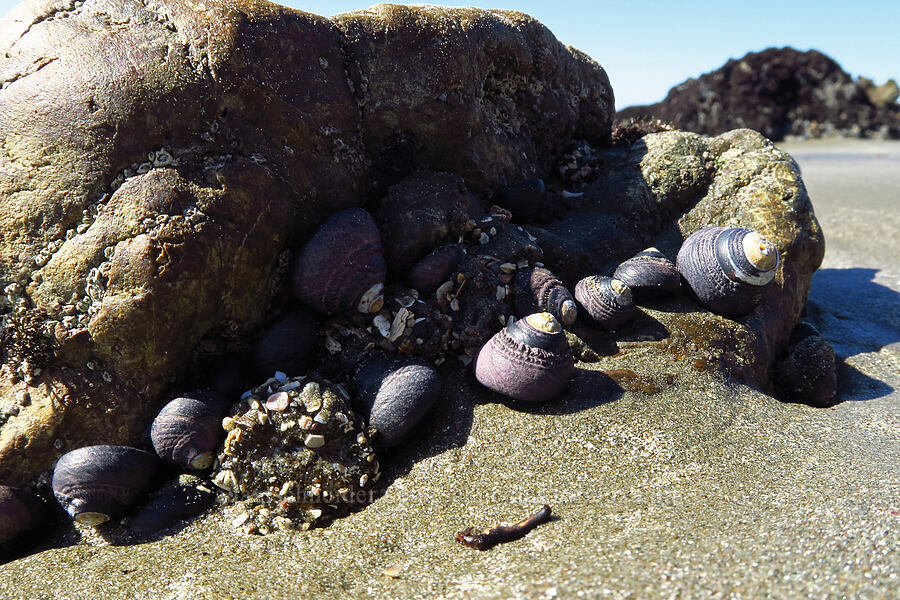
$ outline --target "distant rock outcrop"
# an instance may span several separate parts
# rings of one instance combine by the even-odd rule
[[[742,58],[730,60],[717,70],[686,81],[671,89],[663,101],[652,105],[628,107],[617,114],[620,119],[652,116],[671,123],[680,129],[713,135],[741,127],[755,129],[771,139],[780,140],[787,136],[818,137],[825,135],[892,138],[900,138],[900,107],[896,102],[896,83],[892,80],[878,87],[864,77],[856,81],[829,57],[815,50],[803,52],[790,48],[772,48],[756,53],[749,53]]]

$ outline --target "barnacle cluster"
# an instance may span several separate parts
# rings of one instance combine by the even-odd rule
[[[340,387],[314,376],[282,377],[278,376],[249,391],[222,423],[226,438],[213,472],[213,481],[223,492],[222,504],[233,504],[229,510],[233,525],[248,533],[265,533],[274,529],[308,528],[314,524],[325,523],[371,502],[371,486],[380,476],[379,464],[364,424],[350,407],[348,394]]]

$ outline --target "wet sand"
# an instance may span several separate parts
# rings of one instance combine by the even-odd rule
[[[365,510],[318,531],[241,536],[219,515],[207,516],[174,535],[141,545],[110,547],[97,535],[82,538],[71,531],[69,547],[49,549],[0,567],[0,598],[261,598],[301,596],[323,598],[673,598],[900,598],[900,392],[900,143],[838,142],[784,144],[798,159],[826,237],[826,261],[814,278],[808,316],[834,344],[841,359],[841,404],[827,410],[786,404],[747,388],[672,368],[680,384],[671,390],[648,394],[606,388],[588,372],[582,372],[565,400],[525,411],[499,404],[461,380],[446,381],[452,399],[436,409],[432,436],[396,455],[385,475],[385,493]],[[481,553],[453,541],[459,529],[519,520],[546,502],[558,518],[518,541]]]

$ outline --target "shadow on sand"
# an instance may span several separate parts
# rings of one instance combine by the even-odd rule
[[[857,355],[878,352],[889,345],[900,343],[900,293],[874,281],[878,269],[860,268],[842,269],[821,269],[814,274],[807,307],[808,313],[807,318],[834,347],[838,362],[839,396],[842,400],[859,401],[883,397],[893,392],[893,387],[858,370],[846,361]]]

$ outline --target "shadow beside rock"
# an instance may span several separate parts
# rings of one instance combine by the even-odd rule
[[[881,380],[871,377],[849,364],[844,360],[838,357],[837,361],[838,383],[838,391],[837,395],[838,401],[865,401],[885,397],[894,392],[894,388]]]
[[[834,346],[838,355],[845,359],[861,353],[876,352],[889,345],[900,341],[900,293],[874,281],[878,270],[866,268],[832,269],[818,270],[813,277],[808,306],[809,319]]]

